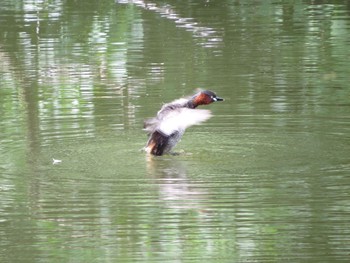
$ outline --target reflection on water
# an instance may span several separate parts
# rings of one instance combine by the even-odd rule
[[[149,174],[155,180],[155,184],[159,186],[160,199],[170,208],[181,211],[183,209],[192,209],[198,212],[204,211],[205,207],[205,200],[209,198],[208,194],[201,187],[200,182],[191,182],[187,177],[187,173],[186,164],[175,158],[158,158],[151,156],[147,156],[147,169]]]
[[[274,261],[317,262],[347,261],[350,252],[349,239],[349,107],[349,90],[348,85],[350,12],[349,4],[343,1],[210,1],[109,1],[57,1],[4,0],[0,8],[0,215],[0,262],[41,261],[78,262],[120,261],[161,262],[169,261],[268,262]],[[141,129],[143,120],[152,115],[163,103],[190,93],[197,87],[212,89],[226,97],[224,104],[208,106],[215,116],[204,125],[190,128],[177,147],[186,149],[188,154],[149,158],[139,151],[147,139]]]
[[[195,20],[193,17],[182,17],[181,14],[176,11],[175,7],[170,4],[166,3],[160,4],[156,2],[138,0],[132,1],[116,0],[117,3],[126,4],[132,3],[147,10],[154,12],[162,17],[174,22],[178,28],[182,28],[192,33],[194,38],[198,40],[202,46],[207,47],[214,47],[222,42],[222,37],[218,34],[217,29],[211,28],[207,26],[204,26],[197,22]]]

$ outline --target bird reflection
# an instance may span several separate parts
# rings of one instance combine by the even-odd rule
[[[174,209],[194,209],[202,213],[206,211],[206,206],[205,208],[206,201],[209,197],[207,193],[203,188],[203,183],[199,181],[190,181],[187,176],[186,160],[180,160],[176,157],[172,156],[161,158],[151,156],[147,156],[147,170],[149,174],[154,180],[155,184],[159,186],[159,194],[160,200],[164,201],[167,206]]]

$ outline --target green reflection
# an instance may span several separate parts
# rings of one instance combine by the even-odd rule
[[[226,262],[294,260],[300,262],[338,261],[348,257],[349,179],[349,99],[348,68],[349,5],[343,1],[218,1],[2,1],[0,13],[0,118],[1,131],[0,168],[0,210],[1,262],[17,262],[66,261],[79,262],[192,261]],[[216,116],[204,125],[189,130],[176,150],[186,149],[186,154],[148,160],[140,150],[148,138],[141,130],[143,119],[153,116],[163,103],[190,93],[197,87],[208,88],[225,97],[225,104],[210,106]],[[53,166],[52,158],[63,161]]]

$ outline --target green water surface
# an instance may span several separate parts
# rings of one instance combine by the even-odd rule
[[[126,1],[2,0],[0,11],[0,262],[312,262],[348,262],[350,255],[350,58],[350,6],[348,1],[245,1],[225,0],[173,1]],[[226,101],[205,106],[213,112],[213,117],[202,125],[189,128],[175,150],[182,154],[175,156],[149,157],[140,151],[148,139],[142,130],[143,120],[156,114],[163,103],[192,93],[198,87],[213,90]]]

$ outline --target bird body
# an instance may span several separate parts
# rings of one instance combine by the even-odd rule
[[[197,106],[202,105],[209,104],[216,101],[221,101],[224,99],[217,97],[215,93],[211,91],[202,91],[189,98],[183,98],[175,100],[174,101],[163,105],[162,107],[158,112],[156,117],[148,119],[144,123],[144,130],[148,132],[149,136],[149,139],[144,149],[148,153],[155,155],[162,155],[171,151],[174,146],[178,143],[187,128],[193,125],[197,125],[207,120],[212,116],[210,110],[196,109]]]

